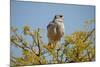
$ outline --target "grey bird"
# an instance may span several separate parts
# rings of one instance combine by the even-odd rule
[[[52,19],[54,20],[50,22],[47,27],[47,34],[49,42],[48,45],[51,45],[51,47],[53,47],[57,45],[55,44],[59,41],[60,41],[64,34],[64,16],[62,15],[55,15],[54,19]],[[52,45],[52,44],[53,44],[54,45]]]

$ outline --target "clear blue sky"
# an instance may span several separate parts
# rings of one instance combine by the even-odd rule
[[[22,31],[22,29],[24,25],[28,25],[32,27],[31,28],[35,29],[37,28],[41,28],[45,29],[45,32],[46,32],[46,28],[49,22],[52,21],[55,15],[60,14],[64,15],[64,20],[65,30],[65,34],[68,34],[66,35],[73,33],[74,31],[78,31],[83,29],[84,27],[84,21],[87,20],[95,18],[95,8],[94,6],[84,5],[85,6],[81,5],[77,5],[65,4],[54,4],[44,3],[28,2],[18,2],[20,1],[15,2],[14,0],[11,0],[11,26],[14,26],[18,28],[20,30],[17,32],[21,33]],[[14,51],[14,55],[20,56],[20,54],[21,54],[19,50],[15,48],[10,49],[12,50],[13,53]],[[47,42],[48,41],[46,35],[47,37],[46,33],[44,35],[44,40]],[[28,39],[30,40],[29,37]]]

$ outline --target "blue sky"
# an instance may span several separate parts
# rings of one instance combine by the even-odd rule
[[[82,6],[84,5],[80,5],[64,4],[55,4],[45,3],[29,2],[17,1],[11,0],[11,26],[13,26],[17,27],[19,31],[17,32],[21,33],[22,31],[22,29],[24,25],[27,25],[32,26],[30,27],[34,29],[41,28],[45,29],[44,39],[46,43],[48,41],[47,39],[46,30],[47,30],[46,28],[49,22],[53,20],[54,16],[60,14],[64,15],[64,22],[65,30],[65,34],[68,35],[76,31],[79,31],[83,29],[84,27],[84,21],[87,20],[95,18],[95,7],[93,6],[86,5]],[[15,48],[10,49],[13,51],[15,55],[20,56],[19,50]],[[28,40],[30,40],[29,37]]]

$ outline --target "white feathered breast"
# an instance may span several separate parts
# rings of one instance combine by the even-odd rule
[[[47,26],[48,34],[47,32],[48,38],[50,41],[59,41],[64,34],[64,23],[62,18],[59,17],[55,19],[54,17],[54,21],[49,23],[49,25]]]

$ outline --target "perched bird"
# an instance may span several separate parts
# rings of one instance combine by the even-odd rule
[[[55,15],[54,19],[52,19],[54,20],[50,22],[47,27],[47,34],[49,42],[48,45],[49,46],[52,48],[54,48],[55,47],[57,42],[61,40],[61,36],[62,38],[64,34],[64,19],[63,15]]]

